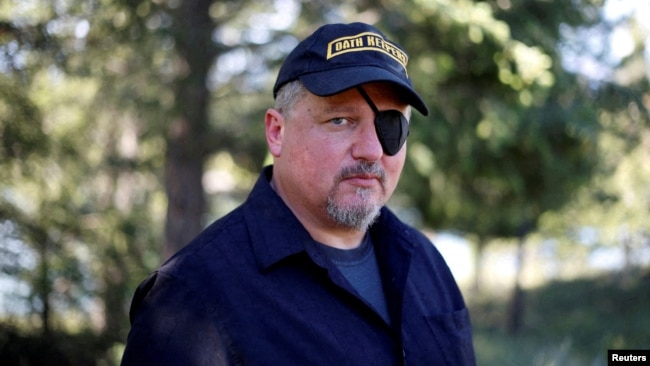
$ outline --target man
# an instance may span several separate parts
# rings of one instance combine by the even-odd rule
[[[265,168],[245,203],[209,227],[140,285],[131,304],[131,328],[122,363],[129,365],[475,365],[468,312],[455,281],[440,254],[424,235],[403,223],[384,205],[395,189],[405,160],[405,143],[411,106],[426,116],[428,110],[406,74],[407,54],[373,27],[362,23],[325,25],[298,45],[283,63],[274,88],[276,106],[265,115],[266,138],[275,164]]]

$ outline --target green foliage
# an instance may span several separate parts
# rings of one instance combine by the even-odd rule
[[[413,55],[411,73],[414,80],[431,80],[431,84],[417,85],[428,94],[433,116],[425,121],[414,117],[411,151],[403,180],[409,182],[407,190],[413,202],[423,214],[425,224],[436,228],[460,230],[483,238],[515,236],[534,228],[541,213],[562,207],[576,188],[589,179],[597,159],[596,138],[599,128],[595,105],[587,85],[561,68],[557,47],[560,24],[589,23],[590,8],[567,3],[553,7],[548,3],[535,1],[515,4],[506,8],[486,2],[457,1],[454,6],[435,1],[422,1],[421,21],[408,26],[406,34],[422,34],[426,37],[409,37],[404,40],[406,49],[426,50]],[[421,162],[434,160],[424,166]]]
[[[55,10],[46,1],[38,11],[14,16],[15,22],[5,23],[12,32],[4,33],[0,47],[3,52],[0,97],[0,134],[3,138],[0,180],[0,223],[13,229],[2,233],[0,244],[2,252],[15,253],[10,244],[18,241],[29,250],[28,260],[13,264],[2,263],[2,270],[28,289],[12,295],[15,309],[1,309],[27,314],[26,319],[9,319],[14,322],[40,328],[45,338],[52,332],[103,329],[108,338],[123,339],[127,322],[125,309],[134,287],[158,261],[159,253],[152,243],[160,238],[160,198],[154,193],[157,186],[156,170],[160,165],[160,135],[145,130],[143,121],[138,116],[147,104],[135,100],[154,89],[133,88],[146,72],[134,72],[131,86],[110,70],[121,72],[119,58],[130,53],[110,42],[113,35],[102,37],[93,33],[96,29],[89,14],[103,16],[79,2],[67,2]]]
[[[0,159],[7,161],[10,159],[25,159],[29,158],[31,154],[44,154],[47,150],[47,140],[41,128],[42,119],[39,110],[23,92],[22,88],[14,88],[12,84],[6,80],[0,79]]]
[[[639,273],[627,281],[611,274],[564,282],[554,282],[527,292],[525,298],[527,304],[524,328],[516,337],[509,336],[501,331],[498,308],[503,307],[493,299],[471,305],[475,333],[475,344],[480,365],[540,365],[555,364],[566,365],[607,365],[607,349],[645,349],[650,339],[650,321],[647,316],[647,305],[650,300],[650,276]]]

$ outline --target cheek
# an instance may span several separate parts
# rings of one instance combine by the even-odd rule
[[[311,161],[315,165],[320,166],[324,168],[329,165],[334,165],[340,160],[346,150],[340,140],[332,136],[322,133],[316,129],[306,131],[295,138],[295,149],[302,155],[302,159]]]
[[[318,180],[313,184],[328,184],[338,172],[341,168],[341,160],[332,145],[311,143],[306,147],[304,147],[304,154],[302,159],[304,164],[309,166],[306,168],[310,171],[312,176]]]
[[[309,184],[318,185],[326,184],[325,180],[332,177],[339,170],[340,156],[341,155],[337,154],[338,148],[335,141],[330,141],[326,138],[307,133],[299,135],[292,139],[292,143],[286,151],[290,163],[293,170],[298,170],[303,177],[309,179]]]

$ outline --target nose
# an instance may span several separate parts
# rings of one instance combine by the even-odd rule
[[[384,153],[375,128],[374,121],[374,112],[370,111],[369,115],[357,129],[356,139],[352,150],[352,154],[355,159],[370,161],[377,161],[381,159]]]

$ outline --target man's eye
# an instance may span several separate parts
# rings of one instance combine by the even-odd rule
[[[347,119],[339,117],[340,118],[335,118],[330,120],[329,122],[334,125],[337,126],[342,126],[348,124],[349,122]]]

